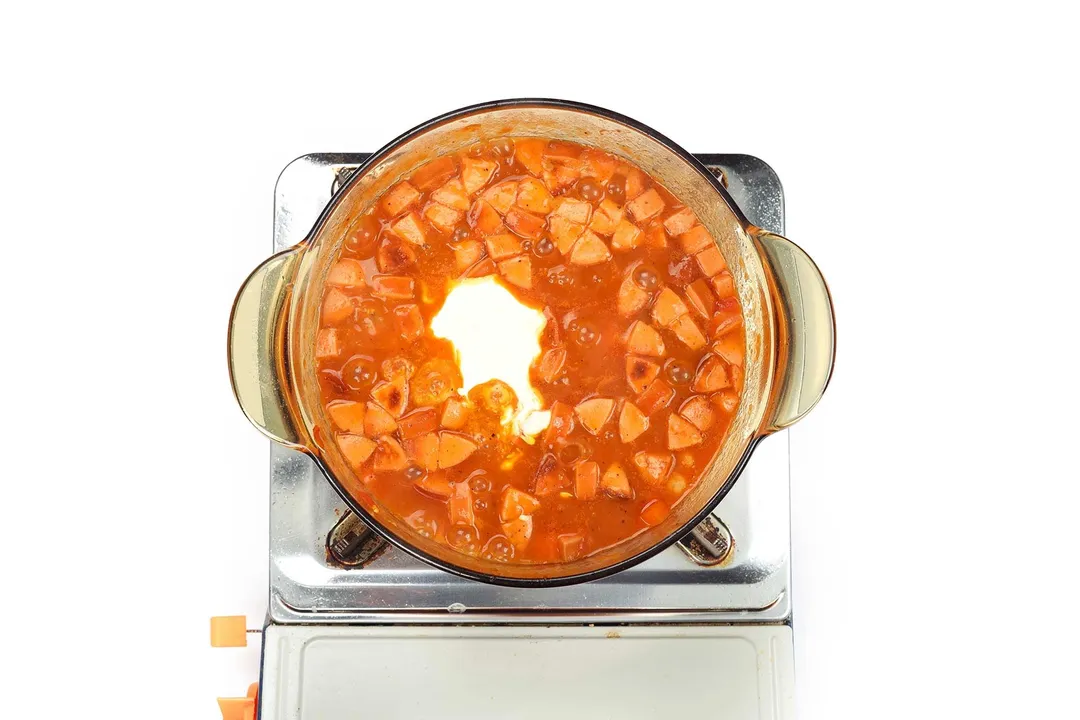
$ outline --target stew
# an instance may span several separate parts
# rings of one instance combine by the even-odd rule
[[[316,348],[322,398],[337,448],[367,492],[419,533],[465,553],[508,562],[558,562],[579,559],[661,523],[702,474],[721,445],[739,403],[745,348],[742,314],[725,258],[693,212],[637,167],[620,158],[581,145],[538,138],[505,138],[432,160],[392,187],[353,223],[326,278]],[[502,374],[467,388],[460,348],[432,328],[452,292],[477,283],[497,283],[539,320],[526,391]],[[511,338],[510,327],[491,327],[479,316],[476,327]],[[531,402],[537,412],[525,419],[523,408]]]

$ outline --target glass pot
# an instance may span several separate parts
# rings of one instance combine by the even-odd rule
[[[370,527],[407,552],[442,569],[485,582],[522,586],[560,585],[596,579],[638,563],[672,544],[704,519],[730,490],[760,439],[799,420],[818,402],[829,380],[834,360],[834,321],[829,291],[819,270],[805,252],[786,239],[750,225],[717,179],[690,154],[658,133],[629,118],[596,107],[554,100],[508,100],[467,107],[431,120],[402,135],[371,156],[331,200],[305,241],[264,261],[243,284],[233,305],[228,338],[229,366],[235,395],[247,418],[274,441],[309,454],[348,505]],[[321,403],[314,350],[325,277],[352,222],[397,180],[428,160],[475,143],[505,136],[535,136],[573,141],[626,158],[652,176],[694,211],[726,257],[743,310],[747,346],[741,400],[725,441],[698,482],[679,500],[666,520],[607,550],[570,562],[535,564],[498,562],[464,554],[422,536],[389,511],[358,482],[333,441],[330,422]]]

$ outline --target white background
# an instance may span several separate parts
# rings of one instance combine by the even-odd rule
[[[208,616],[243,612],[259,626],[266,598],[267,442],[247,423],[233,402],[225,367],[225,327],[230,302],[243,277],[270,252],[272,188],[282,166],[307,151],[368,151],[433,115],[473,102],[513,96],[564,97],[610,107],[655,127],[692,151],[754,153],[775,167],[787,191],[787,233],[818,260],[833,288],[840,333],[835,379],[824,401],[791,435],[798,706],[800,718],[1075,717],[1077,658],[1077,327],[1077,25],[1068,3],[877,3],[769,5],[579,2],[339,5],[32,3],[6,4],[0,24],[0,189],[5,457],[0,501],[3,717],[213,718],[215,696],[242,694],[257,670],[257,650],[209,650]]]

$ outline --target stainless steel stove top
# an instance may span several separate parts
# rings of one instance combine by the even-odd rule
[[[311,461],[301,454],[274,445],[271,452],[270,565],[269,620],[274,623],[537,623],[678,622],[773,623],[790,621],[790,539],[788,439],[786,430],[762,441],[737,484],[714,513],[722,560],[714,565],[701,563],[701,545],[686,541],[629,570],[599,581],[561,588],[521,589],[493,586],[466,580],[427,566],[394,547],[386,547],[360,566],[348,567],[336,561],[327,544],[349,545],[351,522],[347,508]],[[275,191],[274,251],[283,249],[302,241],[342,180],[366,158],[363,154],[310,154],[293,161],[280,175]],[[750,222],[777,233],[783,233],[783,194],[777,175],[762,161],[747,155],[698,155],[722,179]]]

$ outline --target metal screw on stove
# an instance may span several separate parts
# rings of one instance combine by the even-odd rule
[[[328,534],[327,542],[328,559],[335,564],[349,568],[361,567],[377,557],[387,547],[387,542],[367,526],[353,513],[347,512]]]
[[[720,520],[713,515],[709,515],[686,536],[680,539],[677,544],[695,563],[705,566],[717,565],[725,560],[729,555],[733,546],[733,541],[729,530]]]

